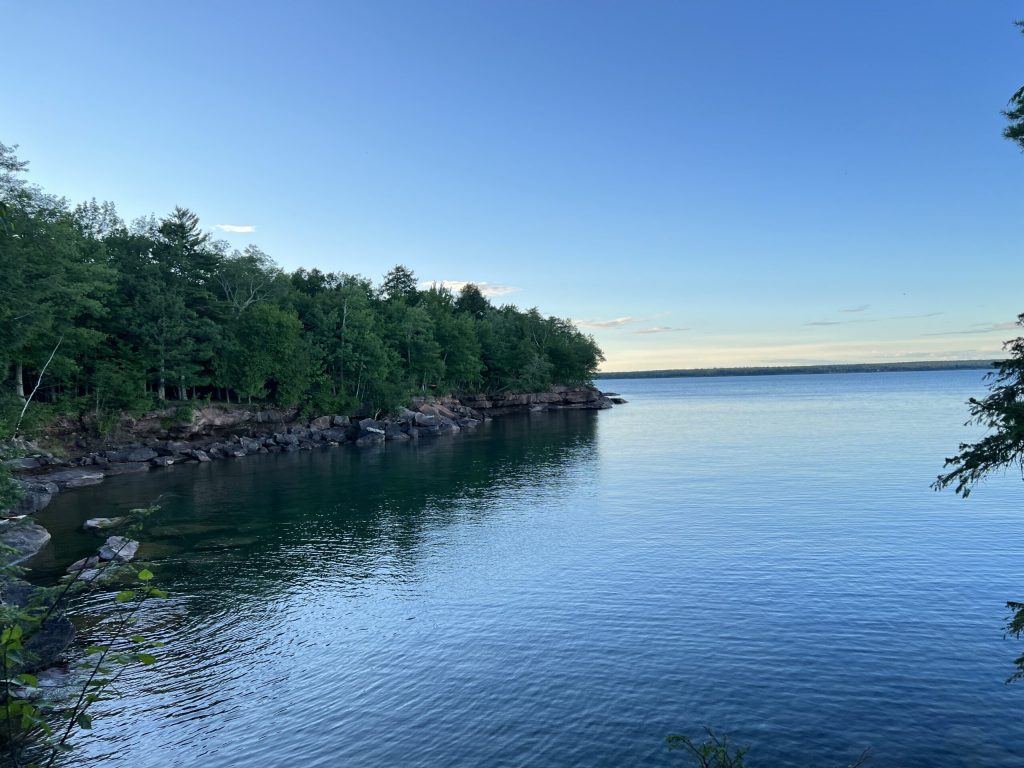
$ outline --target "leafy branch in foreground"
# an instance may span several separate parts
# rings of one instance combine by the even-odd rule
[[[698,742],[685,735],[671,735],[666,738],[670,751],[680,751],[698,768],[746,768],[745,757],[751,748],[747,746],[737,747],[731,744],[728,735],[718,736],[711,727],[704,726],[706,740]],[[871,760],[869,750],[865,750],[856,760],[845,768],[859,768]]]
[[[966,498],[977,483],[993,471],[1016,466],[1024,476],[1024,336],[1004,343],[1004,348],[1010,352],[1009,358],[995,364],[995,370],[990,375],[990,394],[982,399],[971,398],[969,402],[971,417],[967,424],[977,424],[988,428],[991,432],[976,443],[961,443],[957,454],[945,460],[945,466],[954,468],[947,473],[939,475],[933,486],[937,491],[953,485],[955,492]],[[1024,312],[1017,319],[1017,325],[1024,326]]]
[[[157,661],[152,651],[163,644],[143,637],[134,627],[139,611],[149,599],[167,597],[167,593],[151,585],[153,572],[127,563],[125,550],[136,546],[128,537],[112,537],[120,542],[109,560],[74,569],[65,584],[55,588],[33,590],[23,604],[8,602],[2,605],[0,646],[0,746],[14,768],[53,767],[61,754],[71,751],[74,733],[92,728],[91,705],[117,696],[116,683],[124,672],[135,665],[150,666]],[[56,622],[64,621],[63,611],[70,596],[95,585],[120,583],[124,587],[114,595],[112,613],[102,624],[104,640],[85,649],[83,661],[77,665],[79,679],[69,687],[45,685],[33,672],[41,663],[32,645]],[[155,508],[133,510],[126,518],[127,528],[136,529]],[[10,564],[0,569],[6,588],[16,583],[24,570]],[[46,689],[53,687],[64,688],[61,694]]]

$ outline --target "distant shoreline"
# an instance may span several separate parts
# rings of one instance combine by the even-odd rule
[[[957,360],[952,361],[930,361],[914,362],[787,366],[735,367],[702,368],[690,369],[669,369],[645,371],[601,372],[594,375],[594,380],[610,379],[677,378],[782,375],[811,374],[864,373],[921,371],[968,370],[990,369],[995,361],[989,360]]]

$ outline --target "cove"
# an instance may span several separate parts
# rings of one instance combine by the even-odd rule
[[[121,698],[96,713],[94,738],[80,740],[79,759],[166,767],[196,760],[211,766],[266,764],[409,766],[598,766],[679,764],[663,745],[669,732],[697,733],[704,723],[752,745],[751,766],[842,765],[870,746],[877,766],[1008,766],[1022,758],[1021,687],[1003,685],[1018,647],[1002,638],[1003,601],[1018,596],[1024,573],[1020,558],[1019,477],[995,478],[966,501],[928,489],[945,455],[966,437],[964,401],[982,388],[979,371],[601,382],[631,401],[628,407],[602,412],[559,412],[496,420],[456,439],[265,456],[109,478],[103,485],[63,493],[37,516],[55,538],[34,564],[43,579],[96,545],[96,538],[79,530],[82,520],[161,500],[147,541],[159,581],[173,596],[144,617],[168,643],[155,670],[131,674]]]

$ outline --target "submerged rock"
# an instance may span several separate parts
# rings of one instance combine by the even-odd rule
[[[110,536],[98,552],[100,559],[110,561],[128,562],[134,558],[140,545],[139,542],[119,536]]]
[[[73,563],[66,568],[66,573],[72,574],[94,568],[98,565],[100,561],[97,555],[87,557],[83,558]]]
[[[84,530],[100,530],[115,527],[123,522],[126,517],[120,517],[108,518],[104,517],[87,519],[83,525]]]

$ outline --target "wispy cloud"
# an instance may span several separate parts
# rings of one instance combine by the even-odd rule
[[[476,286],[484,296],[500,296],[515,292],[521,289],[515,287],[501,284],[473,281],[443,280],[435,280],[431,281],[420,281],[420,289],[428,289],[432,286],[443,287],[455,293],[459,292],[467,285],[472,284]]]
[[[934,312],[918,314],[894,316],[890,319],[898,320],[921,319],[935,317],[946,313],[939,311],[938,312]]]
[[[636,318],[629,316],[616,318],[607,320],[583,320],[577,319],[573,321],[576,325],[587,328],[605,328],[618,327],[633,323],[641,322],[640,318]]]
[[[251,233],[256,231],[256,227],[252,225],[215,224],[213,228],[230,233]]]
[[[633,333],[640,334],[653,334],[677,332],[690,330],[688,329],[690,328],[682,327],[655,326],[648,328],[635,330]]]
[[[951,331],[924,333],[923,336],[944,336],[967,335],[976,335],[1013,330],[1018,327],[1016,322],[1012,321],[996,323],[977,324],[970,329]]]
[[[811,321],[803,324],[806,326],[831,326],[840,325],[844,323],[844,321]]]
[[[838,311],[844,313],[858,313],[866,310],[871,306],[868,304],[863,304],[852,307],[839,309]]]

